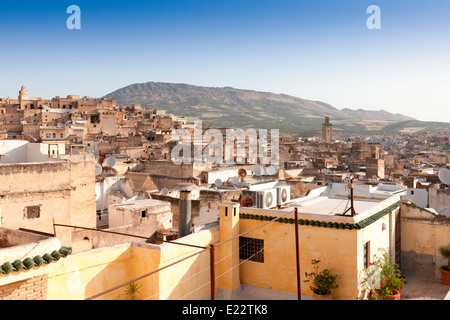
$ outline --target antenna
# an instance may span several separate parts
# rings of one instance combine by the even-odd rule
[[[450,186],[450,170],[446,168],[439,169],[438,176],[440,180],[443,184],[448,185]]]
[[[336,214],[339,216],[346,216],[346,214],[348,211],[352,211],[351,212],[350,216],[352,217],[356,215],[358,215],[357,214],[354,207],[354,189],[353,182],[354,178],[353,175],[349,177],[349,182],[348,186],[350,190],[350,202],[351,202],[350,206],[345,212],[341,214]]]

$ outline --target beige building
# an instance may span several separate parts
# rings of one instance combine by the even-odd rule
[[[0,299],[19,298],[59,300],[70,299],[126,300],[124,284],[135,281],[141,286],[136,298],[144,300],[197,300],[212,299],[211,292],[217,299],[241,299],[246,296],[261,299],[297,299],[294,209],[298,209],[299,225],[300,280],[302,299],[312,299],[308,283],[303,282],[305,272],[313,272],[312,259],[320,259],[323,267],[338,275],[339,288],[332,291],[334,300],[352,300],[363,296],[361,285],[362,270],[371,262],[378,249],[388,249],[397,260],[399,256],[403,269],[414,264],[414,254],[429,257],[421,260],[421,267],[429,268],[445,262],[437,254],[435,248],[448,244],[449,232],[448,218],[437,219],[436,215],[402,203],[397,194],[386,198],[368,197],[354,199],[357,215],[353,217],[336,215],[344,211],[347,198],[337,194],[321,193],[297,199],[287,208],[279,210],[240,207],[237,203],[221,203],[220,208],[220,222],[210,227],[178,239],[173,243],[155,244],[129,237],[121,244],[108,245],[108,240],[102,243],[101,236],[95,235],[98,245],[94,250],[68,251],[62,260],[42,264],[40,268],[12,271],[5,275],[0,275]],[[48,244],[46,251],[58,251],[60,244],[49,237],[29,239],[32,243],[43,242]],[[79,244],[92,235],[83,230],[75,233]],[[16,256],[9,256],[7,260],[15,262]],[[25,285],[39,282],[39,286]],[[105,239],[118,236],[106,235]],[[66,242],[61,240],[63,250]],[[16,296],[10,292],[22,293]]]
[[[12,148],[5,144],[0,144],[0,153],[6,154],[0,165],[0,178],[2,182],[0,186],[0,225],[9,228],[24,228],[49,233],[54,233],[53,222],[96,227],[96,221],[95,184],[94,157],[90,155],[60,155],[60,158],[52,158],[37,149],[47,145],[37,144],[30,144],[25,141],[14,141],[16,147]],[[71,241],[71,232],[66,232],[58,235],[63,242],[70,245]]]

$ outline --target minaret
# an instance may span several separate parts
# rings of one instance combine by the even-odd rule
[[[332,139],[332,125],[329,121],[329,117],[327,116],[325,117],[325,121],[322,125],[322,137],[323,143],[331,143]]]
[[[20,91],[19,92],[19,101],[24,100],[28,100],[28,92],[25,87],[26,86],[22,86]]]

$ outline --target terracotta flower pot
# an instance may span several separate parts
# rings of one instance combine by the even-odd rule
[[[442,282],[445,284],[450,285],[450,271],[445,269],[443,269],[447,267],[448,266],[441,266],[440,269],[442,276]]]
[[[313,300],[333,300],[331,294],[325,295],[320,295],[313,292]]]
[[[393,294],[391,295],[386,295],[384,299],[382,300],[400,300],[401,292],[399,290],[393,289]]]

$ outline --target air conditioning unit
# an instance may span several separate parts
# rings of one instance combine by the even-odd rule
[[[257,208],[268,209],[272,208],[277,206],[277,193],[276,189],[266,189],[268,190],[258,191],[256,196]]]
[[[277,205],[282,205],[290,202],[290,186],[286,185],[287,186],[280,186],[276,188],[277,192]]]

